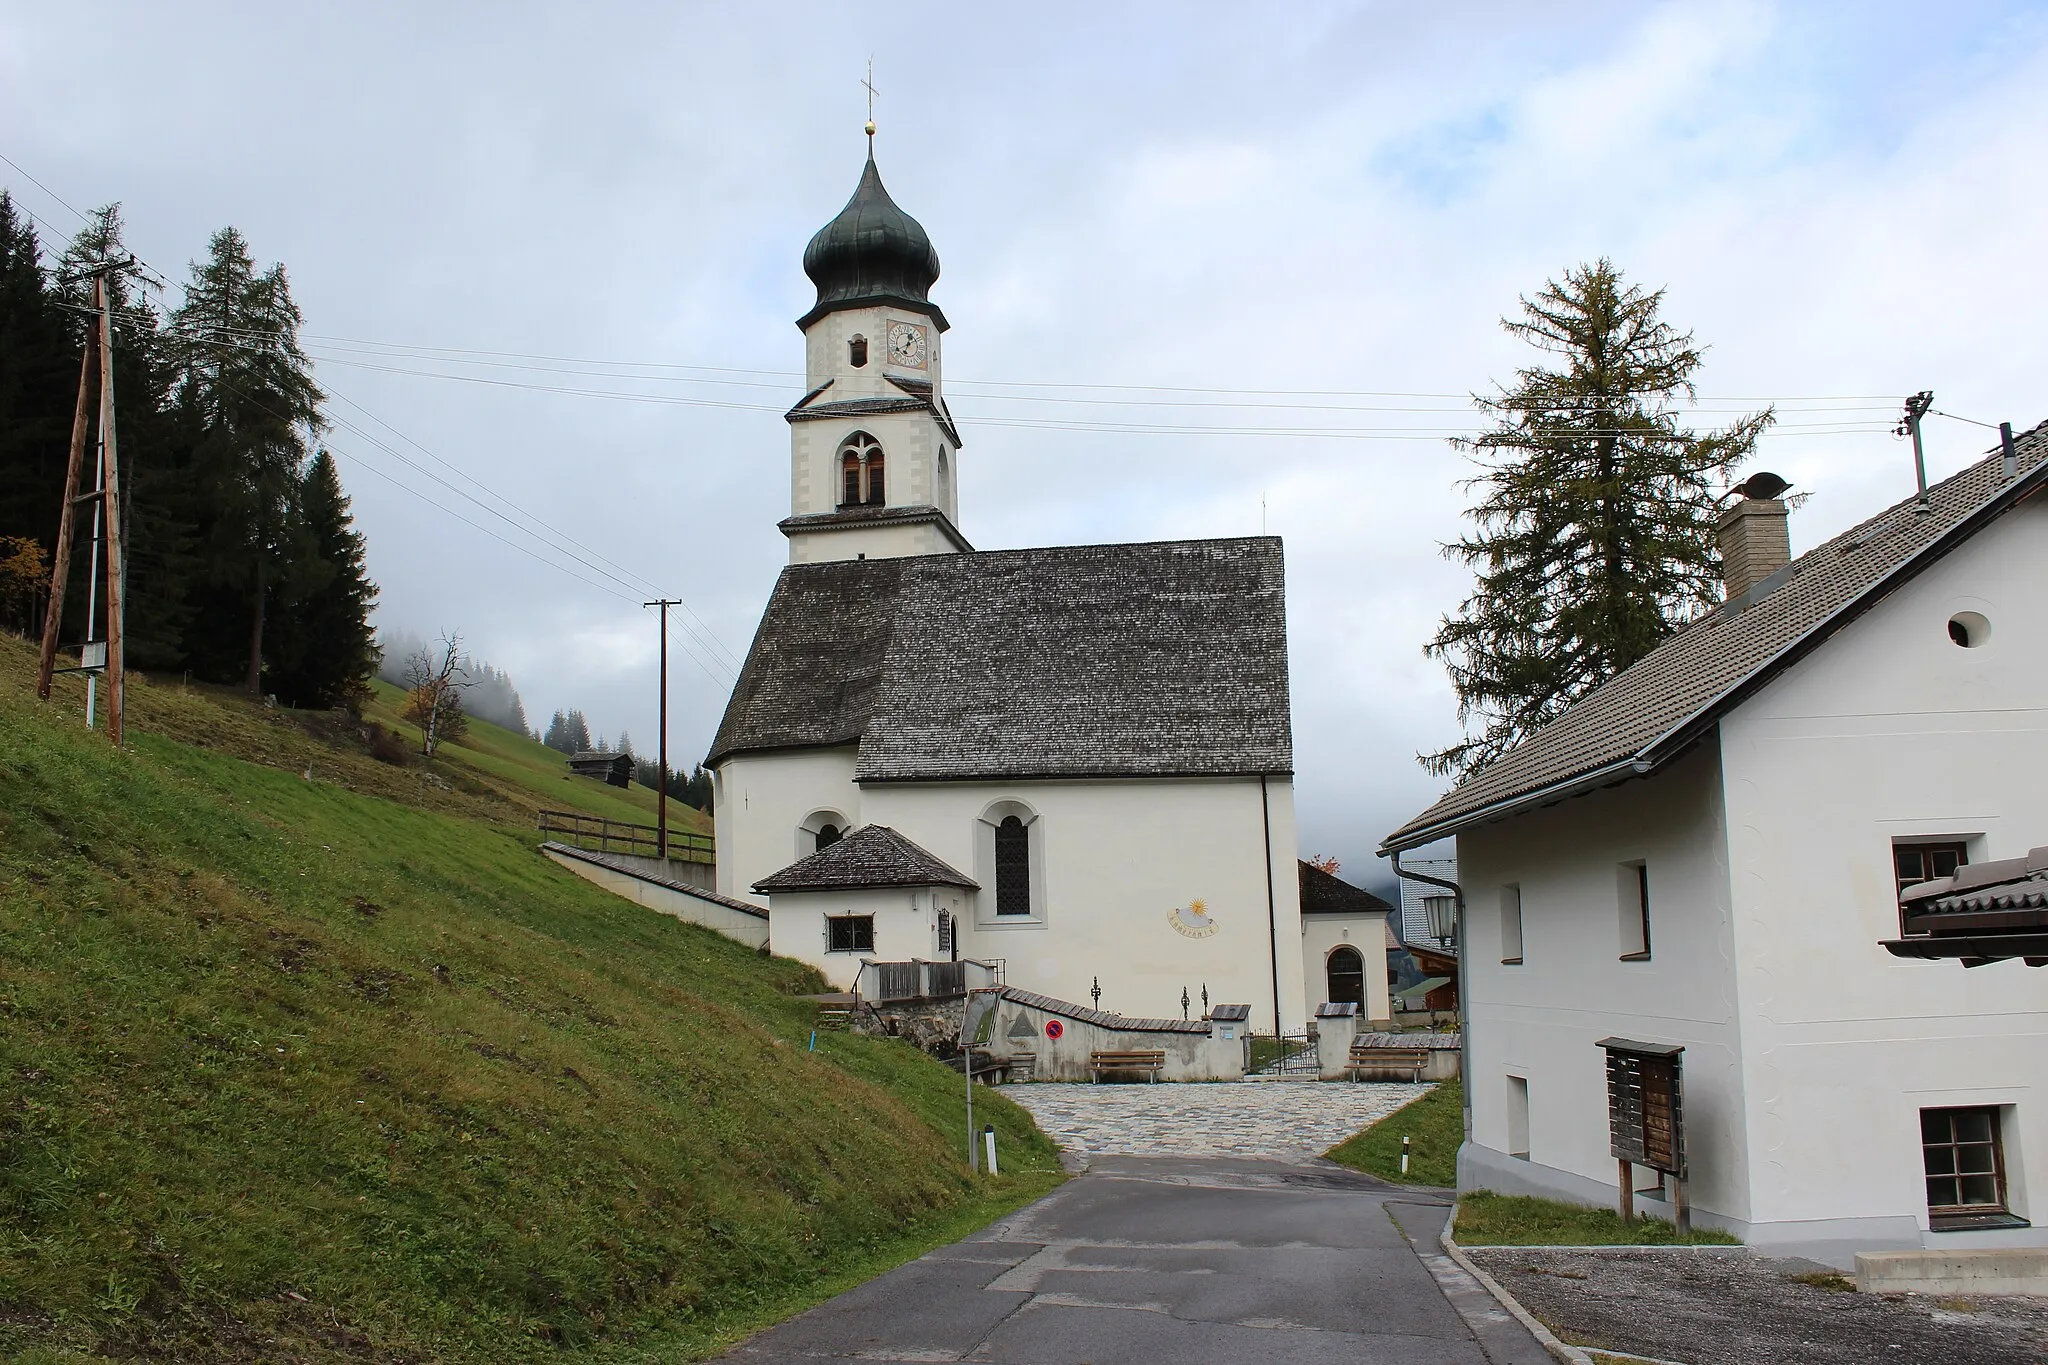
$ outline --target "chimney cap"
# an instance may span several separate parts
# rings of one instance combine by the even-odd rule
[[[1761,471],[1753,475],[1743,483],[1736,486],[1730,493],[1739,492],[1746,498],[1754,500],[1768,500],[1776,498],[1794,486],[1788,481],[1773,472]]]

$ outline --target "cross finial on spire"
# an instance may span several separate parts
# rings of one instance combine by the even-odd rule
[[[867,101],[868,117],[865,126],[865,131],[870,141],[871,152],[876,128],[874,120],[874,102],[879,93],[872,82],[873,70],[873,58],[868,59],[867,76],[862,83],[867,92]]]

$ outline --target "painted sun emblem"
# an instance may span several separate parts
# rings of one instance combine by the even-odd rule
[[[1204,899],[1195,899],[1185,908],[1175,908],[1167,912],[1167,921],[1179,933],[1190,938],[1204,938],[1214,935],[1220,927],[1209,914]]]

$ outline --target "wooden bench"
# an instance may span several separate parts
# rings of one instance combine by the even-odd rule
[[[1376,1045],[1361,1042],[1351,1045],[1346,1068],[1351,1080],[1359,1081],[1361,1072],[1372,1072],[1378,1075],[1406,1073],[1410,1083],[1420,1082],[1429,1063],[1431,1050],[1423,1047],[1407,1047]]]
[[[1147,1049],[1121,1051],[1093,1051],[1090,1059],[1091,1079],[1098,1082],[1105,1071],[1142,1071],[1147,1073],[1149,1081],[1156,1081],[1165,1064],[1165,1051]]]

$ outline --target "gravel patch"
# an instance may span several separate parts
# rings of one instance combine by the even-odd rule
[[[1426,1084],[1289,1082],[1190,1084],[1031,1083],[1003,1087],[1002,1093],[1030,1111],[1042,1130],[1068,1149],[1092,1155],[1235,1156],[1307,1161],[1432,1089]]]
[[[2048,1358],[2048,1298],[1989,1296],[1927,1298],[1916,1295],[1866,1295],[1825,1286],[1842,1280],[1812,1262],[1777,1260],[1728,1251],[1464,1247],[1464,1252],[1561,1338],[1592,1350],[1601,1348],[1695,1365],[1878,1365],[2039,1365]]]

